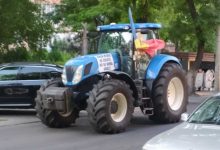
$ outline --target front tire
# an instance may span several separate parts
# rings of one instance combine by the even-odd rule
[[[154,114],[149,118],[152,120],[161,123],[171,123],[178,122],[180,119],[182,112],[186,112],[186,108],[188,100],[187,85],[185,74],[181,67],[177,64],[173,63],[168,63],[163,66],[156,80],[154,81],[153,86],[152,96],[154,108]]]
[[[131,119],[131,118],[134,108],[133,104],[134,100],[131,89],[129,87],[125,82],[119,80],[113,79],[106,79],[108,80],[101,81],[96,85],[94,87],[90,94],[88,101],[87,100],[88,105],[87,109],[89,117],[90,122],[96,131],[104,133],[118,133],[124,131],[125,129],[128,125]]]
[[[49,127],[54,128],[62,128],[70,126],[71,124],[75,122],[76,118],[78,118],[79,112],[77,109],[73,108],[74,109],[67,113],[65,113],[59,112],[55,110],[49,110],[44,108],[43,105],[42,92],[46,90],[46,88],[53,87],[63,87],[62,81],[58,79],[54,79],[56,80],[51,80],[49,81],[45,84],[41,86],[37,93],[37,97],[35,99],[36,105],[35,109],[36,108],[37,115],[42,122],[44,124]]]

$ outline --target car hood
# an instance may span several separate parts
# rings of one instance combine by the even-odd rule
[[[172,129],[158,135],[148,141],[143,147],[144,150],[206,150],[210,149],[215,150],[219,150],[220,148],[220,125],[197,124],[190,123],[185,122]]]

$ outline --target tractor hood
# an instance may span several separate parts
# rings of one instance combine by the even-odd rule
[[[83,80],[89,77],[103,72],[116,70],[120,70],[120,62],[118,53],[104,53],[100,54],[93,54],[89,55],[81,56],[71,59],[65,64],[62,76],[63,83],[68,86],[76,85],[77,84]]]

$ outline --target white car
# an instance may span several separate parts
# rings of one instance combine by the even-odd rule
[[[143,150],[220,150],[220,94],[218,94],[208,99],[203,103],[194,111],[190,117],[187,116],[187,114],[182,115],[182,120],[186,121],[177,126],[154,137],[144,144],[146,145],[143,146]]]

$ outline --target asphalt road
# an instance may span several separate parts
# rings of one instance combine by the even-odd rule
[[[52,129],[45,126],[35,116],[34,110],[0,110],[0,150],[66,150],[140,150],[145,142],[152,137],[159,133],[174,127],[178,124],[168,124],[164,125],[156,124],[148,120],[146,116],[142,115],[139,109],[136,109],[130,125],[124,133],[109,135],[96,133],[91,127],[88,121],[86,112],[81,112],[80,117],[76,122],[76,124],[68,128],[62,129]],[[188,106],[188,112],[190,112],[196,107],[203,101],[204,97],[192,96],[190,98],[190,102]]]

